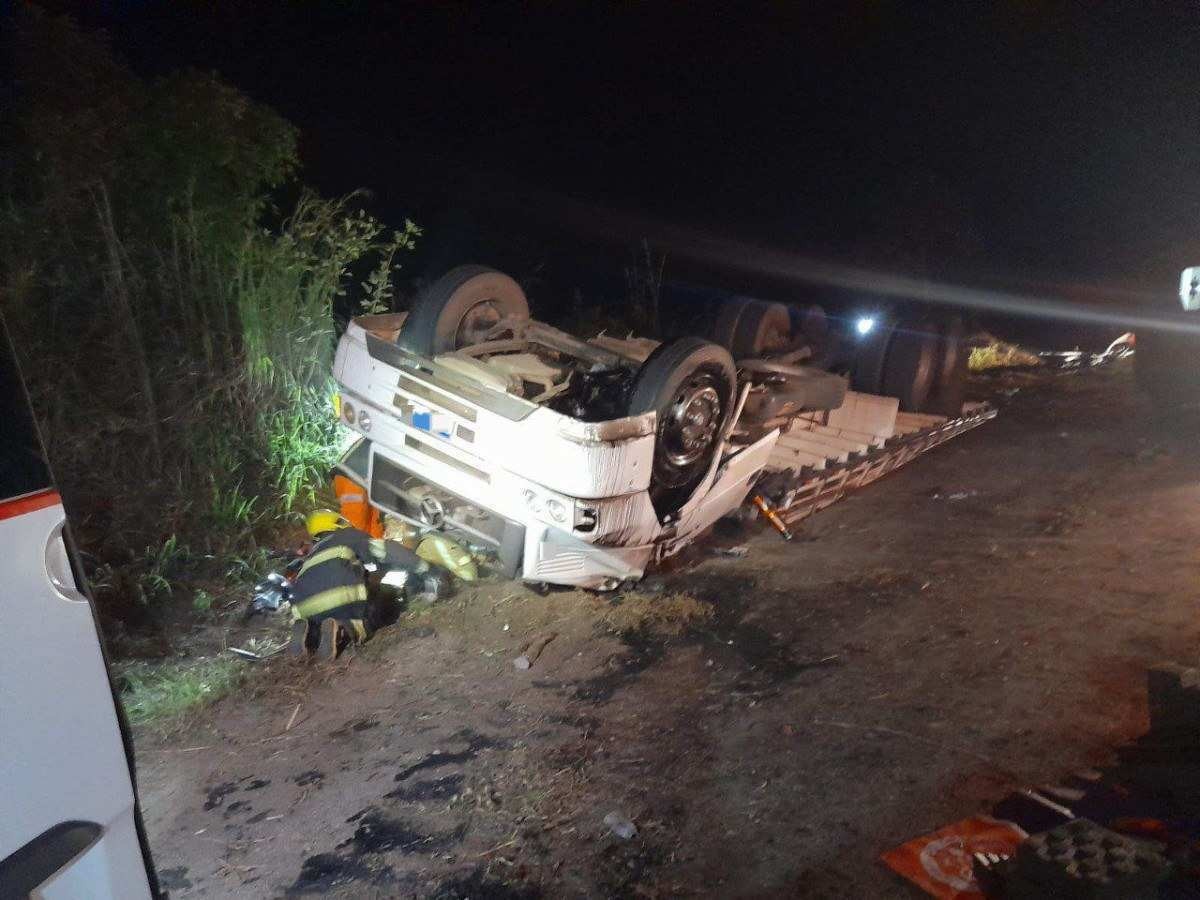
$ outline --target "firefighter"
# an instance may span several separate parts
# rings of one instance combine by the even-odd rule
[[[294,621],[288,653],[302,657],[314,651],[321,659],[333,661],[348,643],[360,643],[368,638],[381,620],[379,603],[371,604],[372,595],[381,593],[379,583],[371,590],[371,573],[382,572],[389,583],[403,584],[403,574],[427,572],[431,566],[397,542],[372,538],[368,533],[353,527],[339,513],[322,509],[307,516],[306,526],[315,544],[292,581],[291,600]],[[388,578],[387,573],[399,573],[400,578]]]

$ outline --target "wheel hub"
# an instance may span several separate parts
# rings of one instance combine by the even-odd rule
[[[686,467],[700,459],[713,441],[720,423],[720,398],[715,388],[706,381],[694,381],[684,386],[676,395],[667,411],[660,436],[668,459],[675,466]]]

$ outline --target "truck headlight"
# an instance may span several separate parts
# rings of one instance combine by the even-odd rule
[[[875,328],[876,322],[875,318],[871,316],[859,316],[855,322],[855,331],[860,336],[865,336]]]
[[[359,412],[358,417],[358,426],[364,431],[369,431],[371,427],[372,423],[371,417],[367,411],[364,410]]]
[[[526,506],[532,513],[539,514],[542,510],[542,501],[535,491],[530,489],[526,489],[521,493]]]
[[[355,422],[355,416],[356,412],[353,404],[343,400],[341,404],[342,414],[347,424],[353,426]]]

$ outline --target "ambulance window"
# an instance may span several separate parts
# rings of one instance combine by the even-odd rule
[[[52,481],[43,456],[37,432],[29,406],[26,392],[17,369],[11,346],[0,324],[0,420],[3,424],[0,428],[0,500],[22,496],[51,486]]]

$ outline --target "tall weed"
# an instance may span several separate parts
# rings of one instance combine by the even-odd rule
[[[0,115],[0,302],[19,351],[52,463],[85,550],[113,590],[151,606],[170,596],[183,567],[207,555],[233,554],[245,559],[293,511],[315,501],[337,452],[340,434],[329,404],[336,309],[385,310],[395,304],[394,271],[420,232],[411,222],[395,233],[364,211],[360,194],[329,201],[292,182],[299,163],[296,128],[212,75],[184,71],[147,83],[128,70],[102,38],[28,4],[17,13],[7,35],[21,91]],[[295,201],[282,203],[284,184]]]

